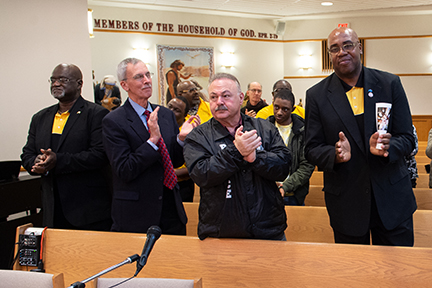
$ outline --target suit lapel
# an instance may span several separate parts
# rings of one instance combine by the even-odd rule
[[[42,121],[40,124],[42,128],[40,131],[41,133],[41,137],[40,135],[39,139],[42,139],[43,143],[41,143],[41,148],[45,149],[49,148],[53,149],[55,148],[51,147],[52,129],[54,121],[55,114],[57,113],[58,109],[58,104],[50,107],[46,113],[46,117],[42,117]]]
[[[130,122],[130,126],[135,132],[140,139],[144,142],[146,142],[150,136],[149,132],[148,131],[140,118],[137,113],[133,108],[129,101],[127,100],[124,105],[126,113],[127,120]]]
[[[60,151],[60,149],[65,140],[72,129],[72,128],[76,123],[80,117],[83,111],[84,105],[85,104],[84,99],[80,96],[76,101],[72,107],[70,111],[70,114],[67,121],[59,141],[59,145],[58,146],[57,151]]]
[[[341,83],[338,77],[334,73],[333,75],[329,87],[327,96],[331,104],[338,115],[346,130],[354,140],[355,144],[359,147],[362,152],[365,153],[365,148],[363,144],[362,138],[357,122],[353,113],[345,92]],[[352,143],[349,144],[353,145]]]

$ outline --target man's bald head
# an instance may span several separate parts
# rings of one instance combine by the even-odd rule
[[[272,96],[273,94],[273,97],[275,93],[283,89],[288,89],[286,90],[292,91],[292,87],[290,83],[286,80],[283,79],[276,81],[273,86]]]
[[[350,38],[352,42],[359,41],[357,33],[352,29],[351,28],[343,27],[338,27],[331,32],[328,37],[328,48],[330,48],[331,39],[333,39],[342,36],[342,34],[345,34],[345,36]]]

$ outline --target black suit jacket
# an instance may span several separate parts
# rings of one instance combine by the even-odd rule
[[[31,174],[35,174],[30,172],[36,156],[40,154],[40,149],[46,149],[51,148],[56,153],[57,161],[55,168],[49,172],[47,176],[42,175],[42,192],[44,225],[52,227],[54,222],[54,193],[53,188],[56,182],[61,203],[65,217],[73,226],[81,226],[104,220],[110,219],[111,197],[111,183],[108,160],[104,151],[102,141],[102,119],[110,111],[98,105],[85,100],[80,96],[70,110],[70,114],[59,141],[58,147],[51,147],[52,128],[55,115],[58,110],[58,104],[51,106],[40,111],[33,116],[30,126],[28,137],[21,156],[23,166]]]
[[[128,99],[124,105],[111,112],[103,119],[103,138],[104,146],[112,167],[114,192],[112,210],[113,226],[111,230],[129,232],[141,232],[145,233],[150,226],[159,224],[161,216],[164,189],[163,182],[163,167],[161,154],[146,142],[150,135],[139,116],[133,108]],[[176,142],[179,131],[174,114],[167,108],[159,106],[158,121],[161,133],[171,157],[174,167],[180,166],[184,163],[183,154],[183,148]],[[177,211],[184,225],[187,221],[177,185],[173,190]],[[159,105],[150,104],[153,110]]]
[[[306,142],[305,153],[309,162],[317,166],[324,171],[324,187],[326,204],[332,227],[339,232],[354,236],[364,235],[367,231],[369,226],[371,203],[371,192],[373,192],[380,217],[386,229],[391,230],[410,217],[416,209],[416,204],[411,185],[407,168],[403,156],[408,154],[413,150],[415,142],[412,132],[412,120],[407,99],[399,77],[388,73],[364,67],[364,129],[363,136],[359,128],[340,80],[334,73],[311,88],[306,93]],[[377,131],[376,124],[376,109],[374,105],[378,102],[392,103],[388,131],[392,135],[388,157],[379,157],[371,154],[369,148],[369,140],[372,134]],[[335,143],[339,140],[338,135],[340,131],[344,132],[350,143],[351,149],[351,159],[345,163],[335,164]]]

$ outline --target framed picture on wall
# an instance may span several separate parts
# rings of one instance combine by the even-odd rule
[[[157,56],[159,95],[159,103],[165,106],[168,101],[173,97],[173,93],[176,94],[176,86],[180,81],[192,80],[197,81],[199,85],[205,89],[207,87],[209,78],[214,74],[214,51],[213,47],[191,47],[177,46],[157,45]],[[207,91],[201,91],[205,94]]]

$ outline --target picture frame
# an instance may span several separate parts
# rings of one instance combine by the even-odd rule
[[[166,97],[168,86],[166,77],[166,73],[171,69],[170,66],[175,60],[180,60],[185,64],[183,68],[179,73],[181,74],[189,80],[196,80],[204,89],[207,87],[209,79],[214,73],[214,47],[191,47],[181,46],[157,45],[157,66],[159,98],[159,104],[166,106]],[[179,77],[179,81],[187,81]],[[201,92],[206,93],[206,90]]]

